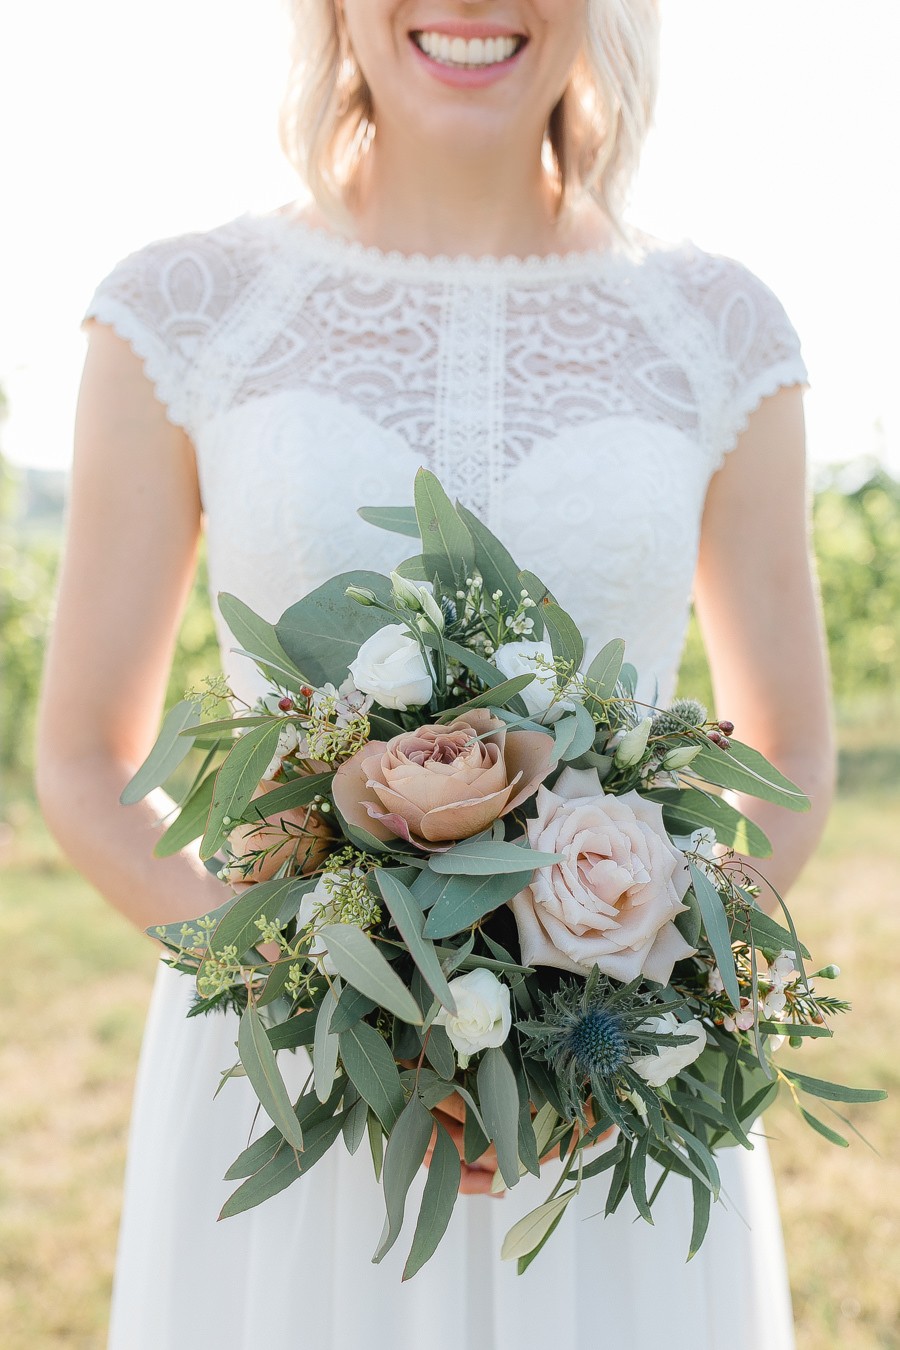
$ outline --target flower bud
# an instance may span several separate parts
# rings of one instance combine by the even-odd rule
[[[379,604],[378,598],[371,589],[351,585],[345,589],[345,595],[363,605],[372,606]]]
[[[731,736],[735,730],[734,723],[729,720],[719,720],[718,725],[721,732],[726,736]]]
[[[645,753],[650,732],[652,718],[646,716],[641,722],[627,732],[620,742],[615,753],[615,763],[621,767],[633,767],[641,761]]]
[[[835,979],[839,977],[841,972],[839,966],[835,964],[830,964],[816,972],[814,978]]]
[[[674,770],[686,767],[699,754],[702,747],[698,746],[688,746],[671,749],[664,757],[662,761],[662,767],[668,770]]]

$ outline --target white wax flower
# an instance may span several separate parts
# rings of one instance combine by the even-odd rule
[[[427,703],[432,696],[432,677],[416,639],[410,635],[403,625],[391,624],[380,629],[363,643],[349,669],[357,690],[372,696],[382,706],[403,711],[410,707],[418,707]]]
[[[302,929],[314,922],[319,925],[340,922],[339,916],[335,913],[331,894],[324,877],[320,877],[315,887],[303,897],[297,915],[298,929]],[[327,945],[318,934],[314,937],[310,950],[310,957],[320,958],[321,968],[327,974],[334,977],[338,972],[329,955]],[[335,880],[339,879],[342,871],[348,873],[348,869],[341,869],[332,874]]]
[[[262,775],[263,781],[271,781],[277,775],[281,768],[282,760],[295,752],[300,745],[297,729],[292,723],[287,723],[280,729],[275,752],[271,760]]]
[[[489,970],[480,968],[449,981],[449,985],[457,1010],[455,1015],[442,1008],[434,1019],[436,1024],[444,1026],[451,1042],[458,1055],[460,1067],[465,1068],[471,1056],[485,1049],[500,1046],[506,1039],[511,1029],[511,1010],[510,989]]]
[[[571,698],[557,701],[559,694],[555,672],[552,667],[554,659],[550,643],[546,641],[528,641],[505,642],[497,649],[492,658],[493,662],[507,679],[526,674],[536,673],[536,678],[522,690],[521,695],[529,714],[546,722],[554,722],[573,706]]]
[[[635,1058],[631,1064],[632,1069],[652,1087],[660,1087],[699,1057],[706,1045],[706,1031],[698,1020],[680,1023],[672,1012],[659,1015],[653,1015],[640,1024],[640,1029],[656,1034],[675,1035],[684,1040],[684,1045],[659,1045],[653,1053]]]

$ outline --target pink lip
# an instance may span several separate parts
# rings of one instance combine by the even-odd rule
[[[459,88],[480,88],[499,81],[516,66],[527,46],[527,42],[523,43],[512,56],[501,62],[485,67],[452,67],[435,60],[422,51],[410,35],[409,42],[414,54],[432,76],[444,84]],[[496,27],[472,24],[467,27],[482,29],[478,32],[463,33],[447,25],[431,28],[416,29],[416,31],[437,32],[451,36],[479,37],[502,36],[522,36],[514,31],[502,31]]]

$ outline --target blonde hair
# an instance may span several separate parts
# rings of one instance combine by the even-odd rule
[[[587,0],[587,39],[565,93],[551,112],[545,136],[545,160],[557,184],[559,210],[579,191],[587,192],[606,212],[617,229],[622,230],[622,211],[652,119],[658,81],[659,17],[658,0]],[[356,169],[375,132],[375,113],[370,90],[346,43],[334,0],[289,0],[294,27],[293,60],[281,117],[281,141],[286,154],[327,216],[346,221],[347,196]]]

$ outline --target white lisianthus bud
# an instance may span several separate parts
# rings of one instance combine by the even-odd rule
[[[385,625],[363,643],[356,658],[349,667],[356,689],[371,696],[384,707],[397,709],[401,711],[426,704],[431,699],[433,688],[432,676],[417,641],[402,624]]]
[[[546,723],[553,723],[574,706],[571,699],[558,700],[559,694],[551,644],[546,641],[523,641],[503,643],[493,654],[493,662],[501,673],[509,679],[522,675],[535,673],[535,679],[520,692],[528,713]]]
[[[502,983],[491,971],[479,968],[450,981],[449,987],[458,1011],[453,1014],[442,1008],[434,1019],[436,1024],[444,1026],[458,1056],[460,1067],[465,1069],[472,1055],[485,1049],[499,1046],[504,1043],[511,1029],[511,1003],[509,986]]]
[[[678,747],[671,750],[665,755],[662,761],[662,768],[669,770],[675,770],[687,767],[700,752],[703,747],[697,746],[690,747]]]
[[[434,626],[439,632],[444,630],[444,618],[442,610],[434,597],[428,584],[419,584],[402,577],[396,572],[392,572],[391,577],[394,599],[398,607],[407,609],[426,618],[431,621],[431,625],[422,625],[420,620],[420,626]]]
[[[661,1087],[699,1057],[706,1045],[706,1032],[700,1021],[679,1022],[673,1013],[652,1016],[641,1023],[638,1029],[656,1034],[675,1035],[684,1040],[684,1045],[658,1045],[655,1053],[636,1057],[631,1064],[632,1069],[652,1087]]]
[[[615,751],[615,763],[621,767],[632,767],[640,762],[646,750],[652,722],[652,718],[646,716],[640,723],[626,732]]]
[[[379,604],[378,598],[374,592],[370,589],[351,585],[345,589],[345,595],[350,598],[363,605],[370,606],[374,606]]]

